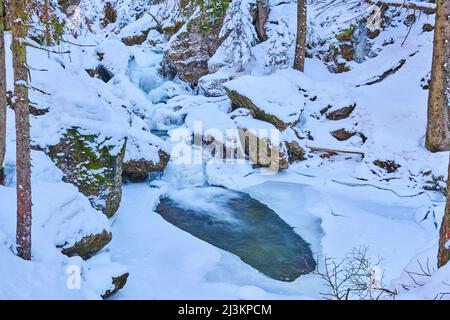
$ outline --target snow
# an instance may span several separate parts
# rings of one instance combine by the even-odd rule
[[[328,158],[307,149],[307,161],[292,164],[288,170],[267,176],[248,162],[218,162],[204,155],[204,146],[190,144],[191,134],[209,132],[217,140],[229,130],[234,133],[227,142],[237,142],[236,128],[276,130],[272,124],[252,118],[249,111],[241,108],[231,112],[231,103],[220,88],[213,91],[217,97],[206,97],[178,79],[165,79],[157,73],[164,53],[147,43],[129,48],[119,40],[154,27],[154,21],[147,13],[135,22],[140,7],[160,17],[164,26],[172,25],[178,18],[176,1],[163,6],[125,0],[115,1],[119,16],[117,23],[101,29],[99,24],[103,2],[82,0],[76,18],[88,17],[94,22],[93,33],[86,31],[68,39],[88,47],[63,45],[71,50],[71,55],[55,55],[28,48],[32,86],[48,93],[30,90],[30,101],[50,110],[44,115],[31,117],[33,147],[38,150],[56,144],[68,128],[77,127],[85,134],[97,134],[118,146],[127,138],[125,161],[144,158],[156,162],[160,148],[172,155],[162,178],[146,183],[124,185],[122,202],[118,213],[111,221],[90,206],[89,201],[73,186],[62,181],[63,174],[42,151],[32,151],[33,229],[33,260],[27,263],[14,255],[15,235],[15,154],[14,112],[8,109],[6,185],[0,187],[0,273],[8,276],[0,278],[0,299],[97,299],[112,286],[111,278],[130,272],[127,284],[112,299],[321,299],[324,285],[315,275],[302,276],[291,284],[268,278],[244,263],[237,257],[197,238],[168,223],[154,211],[160,197],[169,195],[194,207],[209,208],[212,214],[221,214],[214,201],[221,189],[212,186],[245,192],[272,209],[309,243],[320,265],[324,256],[342,258],[353,247],[368,246],[371,258],[379,260],[386,285],[399,293],[396,299],[448,299],[449,264],[436,271],[438,231],[445,205],[444,194],[423,187],[435,179],[443,185],[447,174],[448,152],[431,154],[424,147],[426,119],[427,91],[420,88],[420,80],[430,71],[433,34],[421,32],[423,23],[432,22],[433,16],[420,15],[405,40],[409,28],[402,23],[407,11],[401,11],[373,42],[371,52],[361,63],[349,62],[350,72],[334,75],[317,56],[307,59],[305,74],[289,69],[271,72],[265,66],[270,41],[277,43],[275,38],[250,48],[255,60],[246,65],[245,71],[227,65],[203,80],[233,79],[224,86],[251,99],[261,110],[295,126],[280,132],[283,141],[298,141],[300,145],[362,152],[364,156],[335,155]],[[351,4],[321,9],[322,4],[311,4],[308,16],[310,43],[334,43],[336,34],[363,15],[368,4],[350,9]],[[90,260],[64,256],[56,246],[70,246],[83,237],[104,230],[112,231],[113,241]],[[296,3],[272,2],[267,32],[271,38],[280,31],[275,22],[284,19],[286,33],[295,34]],[[319,111],[330,105],[329,113],[351,105],[357,106],[348,119],[329,121]],[[90,77],[84,70],[96,68],[100,63],[115,75],[108,83]],[[342,129],[363,134],[367,140],[357,136],[345,141],[337,141],[329,132]],[[379,83],[360,86],[401,62],[407,60],[400,69]],[[396,172],[388,173],[373,164],[375,160],[393,161],[400,166]],[[70,289],[70,277],[77,270],[81,271],[80,289]],[[11,55],[8,49],[8,88],[12,89]],[[156,31],[149,33],[148,40],[169,41]],[[166,141],[152,134],[152,129],[168,131]],[[209,63],[212,71],[221,67],[218,54]],[[408,272],[422,273],[421,266],[429,273],[412,280]],[[214,190],[204,202],[197,193]],[[292,61],[293,50],[285,48],[286,60]],[[197,132],[196,122],[203,124]],[[97,53],[104,53],[101,62]]]
[[[0,255],[2,262],[0,270],[6,276],[0,279],[0,299],[99,299],[101,294],[112,287],[112,278],[124,273],[128,269],[122,263],[111,262],[108,252],[101,253],[109,262],[98,263],[94,260],[84,261],[80,258],[70,258],[63,255],[56,246],[69,247],[86,236],[110,229],[110,225],[107,218],[101,213],[92,208],[87,198],[80,194],[74,186],[61,181],[62,174],[42,152],[32,152],[33,167],[32,184],[33,214],[32,236],[33,260],[26,263],[11,252],[14,247],[15,231],[16,193],[14,184],[10,183],[6,186],[0,186],[0,192],[2,199],[2,206],[0,210]],[[77,291],[72,289],[67,285],[71,274],[70,270],[80,271],[80,287]],[[11,163],[13,159],[9,158],[12,153],[8,153],[7,163]]]
[[[278,72],[267,77],[253,76],[244,76],[230,81],[224,84],[225,88],[243,95],[249,99],[263,112],[269,115],[273,115],[282,121],[287,124],[293,124],[298,120],[306,102],[305,98],[299,91],[302,81],[301,75],[297,79],[284,77],[282,72]]]
[[[150,29],[158,27],[154,19],[148,13],[144,13],[142,17],[138,19],[134,22],[129,24],[122,29],[121,30],[118,36],[122,39],[127,37],[139,35],[149,31]]]

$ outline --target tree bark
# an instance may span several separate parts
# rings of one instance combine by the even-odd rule
[[[438,267],[442,267],[450,261],[450,158],[449,161],[449,177],[447,180],[447,201],[443,219],[441,226],[440,233],[439,245],[438,258]]]
[[[307,25],[307,0],[297,0],[297,27],[296,46],[295,53],[294,68],[302,72],[304,71],[305,60],[306,56],[306,47]]]
[[[52,43],[50,26],[49,15],[49,0],[44,0],[44,15],[45,33],[45,42],[46,46],[50,47]]]
[[[445,151],[450,151],[450,107],[449,103],[450,93],[450,23],[449,19],[450,13],[450,1],[446,0],[437,0],[437,6],[434,41],[433,58],[430,87],[428,106],[428,118],[426,138],[426,148],[432,152]]]
[[[14,74],[14,92],[13,101],[15,113],[16,135],[16,157],[17,179],[17,223],[16,238],[17,252],[20,257],[27,260],[31,260],[31,209],[32,205],[31,200],[31,168],[30,145],[29,103],[28,96],[28,75],[26,45],[28,16],[26,10],[26,0],[11,0],[12,42],[12,50]]]
[[[4,16],[3,12],[3,0],[0,0],[0,185],[3,184],[3,176],[4,174],[3,169],[3,165],[5,156],[6,146],[6,119],[7,115],[6,80],[5,52],[4,24],[3,17]]]

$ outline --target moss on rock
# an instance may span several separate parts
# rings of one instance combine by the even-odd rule
[[[340,30],[340,32],[334,36],[339,41],[348,41],[348,42],[352,41],[352,37],[354,32],[356,28],[354,25],[351,25],[351,26],[345,29]]]
[[[105,247],[112,239],[112,234],[104,229],[101,233],[90,235],[83,238],[72,246],[68,247],[60,246],[57,247],[62,248],[62,253],[70,257],[79,256],[85,260],[91,257],[97,253]]]
[[[225,38],[219,37],[222,26],[223,18],[219,17],[206,24],[203,15],[196,15],[185,24],[185,28],[176,33],[171,40],[169,46],[165,52],[161,70],[161,75],[172,75],[175,73],[183,80],[193,84],[197,84],[199,79],[203,76],[209,73],[208,66],[208,60],[212,57]],[[165,34],[173,32],[170,30],[162,30]],[[175,29],[179,29],[180,26],[174,25]]]
[[[301,147],[297,141],[292,141],[290,142],[285,142],[286,148],[287,150],[289,164],[290,163],[298,162],[306,160],[305,154],[305,150]]]
[[[257,106],[247,97],[241,94],[236,91],[225,88],[225,91],[235,107],[243,107],[248,109],[252,111],[255,116],[255,118],[264,121],[268,122],[272,124],[280,130],[285,130],[290,124],[285,123],[280,119],[273,115],[267,113],[262,110]]]
[[[88,198],[91,204],[95,209],[100,210],[108,217],[112,217],[118,209],[120,204],[122,192],[122,165],[126,143],[125,140],[118,146],[110,143],[111,138],[102,138],[98,135],[81,135],[76,127],[68,130],[58,144],[49,147],[47,152],[50,157],[64,173],[64,181],[75,185],[79,190],[83,194]],[[119,152],[112,149],[120,148]]]

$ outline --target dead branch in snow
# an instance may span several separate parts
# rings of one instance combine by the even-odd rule
[[[360,155],[364,157],[365,154],[363,152],[357,151],[339,150],[336,149],[322,148],[310,146],[307,147],[312,151],[320,152],[324,152],[332,154],[340,154],[338,153],[347,154],[355,154]]]

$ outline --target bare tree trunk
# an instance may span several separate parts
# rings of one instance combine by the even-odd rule
[[[30,140],[29,108],[28,91],[28,76],[26,46],[28,16],[26,10],[26,0],[11,0],[11,9],[12,33],[13,36],[12,45],[14,76],[14,94],[13,101],[15,113],[16,135],[16,155],[17,177],[17,220],[16,241],[18,254],[22,259],[31,260],[31,209],[32,205],[31,200],[31,173]]]
[[[450,1],[446,0],[437,0],[437,6],[434,41],[433,59],[428,106],[428,120],[426,138],[426,148],[433,152],[450,150],[450,108],[449,110],[450,84],[449,74],[450,72],[450,23],[449,19],[450,13]]]
[[[6,146],[6,118],[7,114],[6,87],[6,77],[5,54],[5,47],[3,13],[3,0],[0,0],[0,185],[3,184],[3,165],[5,156]]]
[[[304,71],[305,60],[306,54],[306,47],[307,25],[307,0],[297,0],[297,27],[296,46],[295,53],[294,68],[302,72]]]
[[[44,15],[45,33],[45,42],[46,46],[50,47],[52,42],[51,39],[51,34],[49,16],[49,0],[44,0]]]
[[[450,261],[450,158],[449,160],[449,177],[447,181],[447,201],[443,219],[440,231],[439,247],[438,258],[438,267],[442,267]]]

